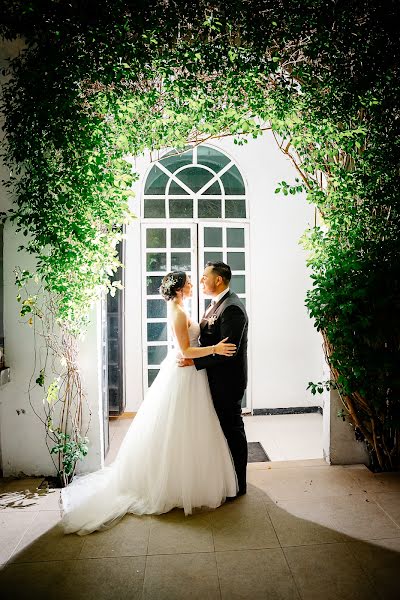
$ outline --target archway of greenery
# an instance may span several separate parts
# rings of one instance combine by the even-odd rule
[[[15,207],[6,217],[27,237],[20,249],[37,257],[36,272],[18,271],[22,315],[45,336],[53,351],[64,359],[64,370],[55,380],[46,365],[37,365],[36,384],[45,388],[47,401],[45,424],[59,461],[57,469],[67,483],[79,458],[88,450],[81,430],[82,392],[76,362],[76,339],[86,326],[89,310],[104,289],[111,291],[120,284],[109,279],[117,268],[116,249],[122,225],[132,218],[127,205],[134,176],[124,156],[167,147],[179,148],[223,135],[233,135],[238,143],[245,143],[244,135],[257,136],[270,127],[282,151],[291,158],[299,174],[295,182],[277,182],[277,190],[290,195],[304,190],[321,215],[317,224],[304,234],[314,284],[305,302],[323,339],[332,374],[331,381],[311,384],[313,393],[336,386],[343,402],[342,416],[353,424],[357,437],[366,441],[374,466],[391,470],[399,464],[399,283],[398,236],[400,231],[398,190],[399,120],[396,110],[399,91],[398,42],[390,33],[390,21],[397,19],[396,3],[356,2],[304,1],[192,2],[157,0],[142,3],[119,0],[58,3],[48,0],[38,6],[36,2],[14,2],[0,31],[8,40],[22,35],[27,45],[11,63],[3,97],[7,146],[4,157],[12,172],[7,184],[15,193]],[[64,409],[60,424],[56,425],[57,403]],[[42,287],[43,293],[29,293],[31,285]]]

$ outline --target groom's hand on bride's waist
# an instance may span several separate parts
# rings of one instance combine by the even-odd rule
[[[193,359],[186,358],[179,356],[177,358],[177,365],[181,367],[185,367],[194,365],[194,363]]]

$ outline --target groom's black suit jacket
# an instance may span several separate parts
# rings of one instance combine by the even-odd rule
[[[229,290],[201,321],[199,341],[201,346],[213,346],[228,336],[227,342],[236,344],[237,349],[233,357],[228,357],[219,355],[202,357],[194,359],[194,363],[197,370],[206,368],[211,391],[215,407],[219,416],[227,409],[228,413],[232,404],[236,404],[236,411],[247,386],[247,347],[248,317],[244,306],[236,294]]]

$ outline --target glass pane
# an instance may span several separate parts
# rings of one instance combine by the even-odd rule
[[[155,165],[154,165],[150,171],[148,176],[146,180],[144,193],[150,195],[160,195],[164,194],[167,182],[169,178],[164,172]]]
[[[191,269],[191,252],[171,252],[171,270],[190,271]]]
[[[204,255],[204,263],[205,265],[208,261],[213,262],[223,261],[223,253],[221,252],[205,252]]]
[[[117,340],[109,340],[108,343],[108,364],[117,364],[119,359],[119,341]]]
[[[147,271],[167,271],[166,260],[166,253],[159,252],[161,253],[147,253],[146,260],[146,267]]]
[[[190,298],[186,298],[184,302],[185,302],[186,311],[191,317],[192,315],[192,299]],[[188,273],[189,276],[192,276],[190,275],[192,274]]]
[[[147,323],[147,341],[167,341],[167,323]]]
[[[117,387],[118,385],[119,373],[119,366],[117,365],[110,365],[109,363],[108,368],[108,383],[110,387]]]
[[[151,200],[145,199],[144,204],[144,218],[165,218],[165,201],[162,199],[155,199]]]
[[[166,229],[146,229],[146,244],[147,248],[166,248]]]
[[[174,173],[178,169],[183,166],[188,165],[193,163],[193,157],[192,150],[186,151],[182,153],[178,150],[172,150],[163,158],[158,162],[161,162],[170,172]]]
[[[221,218],[221,200],[207,199],[199,199],[198,206],[198,214],[199,218]]]
[[[213,174],[206,170],[199,167],[194,166],[186,169],[177,174],[177,177],[183,182],[192,190],[195,192],[199,191],[213,176]]]
[[[242,200],[225,200],[225,214],[226,218],[246,218],[246,204],[244,199]]]
[[[158,295],[159,293],[159,288],[161,284],[162,278],[162,276],[148,276],[146,279],[147,287],[147,291],[145,292],[149,295]]]
[[[111,296],[109,293],[107,296],[107,312],[110,313],[117,313],[119,308],[120,299],[120,295],[122,292],[122,290],[116,290],[115,296]],[[118,279],[117,275],[114,279]]]
[[[240,270],[245,270],[245,253],[243,252],[228,252],[227,255],[227,261],[229,265],[233,271],[237,270],[242,271]]]
[[[245,293],[246,289],[245,288],[245,275],[233,275],[230,284],[230,289],[236,293]]]
[[[204,247],[222,247],[222,228],[218,227],[204,227]]]
[[[108,389],[109,399],[109,410],[117,411],[119,414],[120,408],[120,397],[119,386],[118,386],[114,388],[109,387]]]
[[[167,315],[167,303],[163,300],[156,299],[147,300],[147,318],[165,318]]]
[[[164,360],[167,355],[168,348],[166,344],[162,346],[148,346],[148,365],[159,365]]]
[[[226,195],[245,195],[245,189],[243,180],[237,167],[234,164],[228,171],[221,176],[221,180],[223,184],[225,191]]]
[[[171,229],[171,247],[176,248],[191,248],[191,233],[190,229],[182,229]]]
[[[204,165],[209,167],[216,172],[218,172],[231,161],[227,156],[220,152],[212,148],[205,146],[199,146],[197,150],[197,162]]]
[[[149,369],[148,372],[148,387],[150,387],[154,381],[159,371],[159,369]]]
[[[245,245],[244,240],[244,229],[240,228],[227,228],[227,246],[230,247],[244,248]]]
[[[220,196],[222,193],[220,182],[217,180],[207,188],[204,190],[203,194],[206,195],[216,195]]]
[[[107,331],[108,339],[118,339],[119,333],[119,316],[118,314],[116,315],[108,315],[107,318]]]
[[[169,200],[169,209],[171,218],[193,218],[193,199],[177,199],[173,200]]]
[[[169,195],[172,196],[176,195],[180,196],[184,195],[188,195],[188,192],[181,187],[176,181],[172,180],[169,189]]]

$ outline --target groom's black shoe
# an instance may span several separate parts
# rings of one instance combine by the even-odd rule
[[[247,492],[246,488],[243,488],[239,489],[236,496],[228,497],[226,497],[226,502],[231,502],[235,500],[237,498],[246,494]]]

